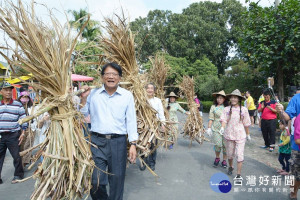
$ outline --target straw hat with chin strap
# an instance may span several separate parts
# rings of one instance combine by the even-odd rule
[[[230,94],[225,95],[229,98],[232,96],[237,96],[243,99],[245,99],[245,97],[241,95],[241,92],[237,89],[235,90]]]

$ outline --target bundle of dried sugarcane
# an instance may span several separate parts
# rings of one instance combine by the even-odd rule
[[[135,100],[135,105],[137,114],[137,118],[139,138],[137,142],[137,148],[139,156],[148,156],[151,152],[150,147],[154,140],[157,139],[160,141],[166,141],[164,134],[166,133],[158,131],[160,126],[161,126],[161,122],[157,119],[155,110],[151,108],[151,107],[147,100],[147,97],[144,86],[139,76],[139,68],[136,60],[135,49],[134,37],[124,17],[122,18],[117,15],[117,22],[115,22],[111,19],[107,18],[105,20],[106,24],[105,29],[108,34],[107,36],[103,35],[101,44],[103,45],[103,50],[107,59],[111,62],[118,63],[122,68],[124,73],[123,80],[132,84],[126,87],[124,87],[132,92]]]
[[[164,107],[164,112],[166,119],[167,122],[170,121],[169,118],[169,113],[167,109],[167,103],[165,97],[165,93],[164,88],[167,77],[170,70],[170,66],[166,64],[163,55],[157,53],[154,58],[152,57],[149,58],[152,65],[147,74],[148,82],[155,84],[156,88],[156,97],[160,98]],[[169,136],[165,135],[170,139],[163,143],[166,147],[171,144],[169,143],[173,143],[176,141],[169,141],[171,138],[171,140],[175,140],[176,139],[175,134],[177,132],[175,127],[174,124],[170,123],[165,123],[165,126],[168,131]]]
[[[194,90],[194,83],[193,79],[187,76],[184,76],[182,81],[179,87],[181,91],[185,96],[187,100],[189,110],[190,114],[188,116],[186,122],[184,126],[184,136],[189,136],[189,137],[191,141],[195,140],[200,144],[205,140],[204,135],[205,130],[203,126],[203,122],[198,109],[197,105],[194,100],[195,93]]]
[[[168,75],[169,69],[170,71],[170,66],[165,63],[165,60],[163,56],[158,53],[157,53],[154,58],[152,57],[150,57],[150,61],[152,65],[148,72],[148,82],[151,82],[155,84],[156,88],[156,96],[162,100],[163,105],[166,105],[165,94],[164,88],[165,84]],[[165,107],[165,115],[167,119],[168,117],[168,113]]]
[[[43,160],[34,173],[32,177],[36,179],[35,189],[30,199],[46,199],[50,197],[53,199],[72,199],[81,198],[89,194],[91,186],[91,177],[94,164],[89,146],[84,138],[79,118],[82,116],[74,109],[71,95],[68,93],[71,86],[71,75],[70,64],[72,53],[76,44],[77,37],[72,39],[69,27],[62,27],[54,17],[50,14],[53,28],[46,27],[39,19],[34,16],[33,5],[31,11],[24,8],[21,1],[16,5],[9,1],[5,7],[0,7],[0,29],[4,31],[16,44],[16,48],[4,47],[12,52],[12,59],[0,52],[7,60],[12,68],[14,66],[19,66],[28,72],[32,73],[38,83],[32,83],[34,90],[41,90],[44,101],[40,106],[40,110],[48,110],[51,117],[51,123],[46,134],[46,138],[43,143],[36,147],[40,147],[29,168],[31,168],[41,155]],[[35,147],[28,150],[32,151]]]

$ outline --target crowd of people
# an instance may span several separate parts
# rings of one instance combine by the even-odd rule
[[[295,95],[291,98],[285,112],[283,105],[279,103],[278,97],[272,95],[272,90],[268,87],[259,98],[257,112],[251,93],[247,91],[244,99],[239,90],[235,90],[231,94],[227,95],[222,91],[212,94],[215,99],[214,103],[211,107],[209,114],[209,120],[207,132],[212,138],[215,145],[214,148],[216,157],[213,163],[214,168],[218,166],[220,161],[220,153],[223,152],[223,156],[222,167],[227,168],[226,157],[229,163],[228,174],[231,175],[233,171],[233,158],[235,155],[237,162],[237,174],[234,179],[237,183],[242,181],[241,173],[242,165],[244,158],[244,148],[246,139],[251,140],[249,129],[249,125],[254,126],[254,121],[253,117],[256,111],[259,118],[259,125],[261,128],[263,138],[265,145],[260,147],[273,152],[277,145],[279,154],[278,160],[282,167],[277,172],[281,175],[287,175],[292,174],[295,178],[295,183],[292,187],[290,199],[297,199],[297,194],[300,184],[300,127],[300,88],[296,91]],[[275,137],[277,126],[279,124],[280,135],[279,140],[279,144],[276,145]],[[241,106],[242,100],[244,100],[244,106]],[[229,106],[227,106],[227,100],[229,100]]]
[[[221,162],[221,167],[228,169],[227,173],[231,176],[234,172],[233,162],[236,157],[237,163],[235,181],[242,181],[242,169],[244,158],[244,149],[246,141],[251,139],[249,128],[255,124],[254,115],[260,116],[262,135],[265,145],[261,147],[272,152],[276,146],[275,135],[279,115],[280,121],[279,127],[281,131],[279,145],[279,161],[283,168],[277,171],[282,175],[293,174],[295,178],[294,192],[291,193],[291,198],[296,198],[298,189],[300,185],[300,100],[300,94],[296,94],[291,100],[285,111],[281,103],[273,99],[269,89],[265,90],[259,100],[259,104],[257,110],[250,91],[245,92],[245,96],[237,89],[226,95],[223,90],[212,94],[214,101],[209,112],[209,120],[206,133],[213,139],[215,158],[211,166],[218,167]],[[85,135],[89,135],[91,139],[91,150],[95,166],[92,176],[92,188],[90,192],[92,199],[123,199],[126,164],[128,158],[132,164],[136,162],[137,153],[136,148],[138,137],[136,114],[133,93],[119,86],[122,75],[122,70],[120,66],[114,63],[109,63],[103,66],[101,73],[103,84],[101,88],[92,89],[86,85],[81,88],[85,91],[74,105],[85,117],[86,128],[84,128]],[[17,100],[12,100],[12,92],[13,86],[8,83],[3,83],[1,87],[2,100],[0,106],[0,185],[2,182],[1,173],[7,148],[12,155],[15,169],[12,184],[24,178],[24,168],[30,163],[31,153],[27,153],[22,158],[19,153],[31,147],[36,143],[42,142],[45,137],[44,133],[49,126],[51,118],[47,112],[29,122],[19,125],[18,121],[27,115],[31,115],[35,110],[32,105],[29,93],[26,89],[22,90]],[[164,112],[166,107],[169,116],[169,120],[174,122],[176,133],[178,135],[178,123],[177,110],[188,115],[188,111],[184,110],[176,100],[178,96],[173,92],[166,96],[168,100],[165,106],[159,98],[155,97],[156,86],[152,83],[148,83],[145,87],[148,103],[157,113],[157,119],[161,121],[161,129],[165,131],[165,124],[166,118]],[[155,143],[151,144],[152,155],[142,159],[146,165],[140,164],[140,170],[145,170],[145,165],[149,166],[151,170],[155,170],[157,152]],[[202,116],[203,106],[196,95],[194,99]],[[129,150],[127,152],[127,137],[130,144]],[[109,193],[106,191],[109,184]],[[172,144],[168,148],[173,149]]]

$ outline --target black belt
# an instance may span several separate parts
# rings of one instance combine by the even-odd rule
[[[4,135],[13,134],[19,131],[12,131],[14,132],[8,131],[5,132],[0,132],[0,135]]]
[[[95,132],[91,132],[92,134],[98,137],[106,138],[107,139],[111,139],[120,137],[124,137],[126,135],[114,134],[102,134]]]

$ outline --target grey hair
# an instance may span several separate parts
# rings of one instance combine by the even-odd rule
[[[150,82],[151,83],[147,83],[145,86],[145,89],[147,89],[149,85],[152,85],[154,87],[154,91],[156,91],[156,87],[155,84]]]

